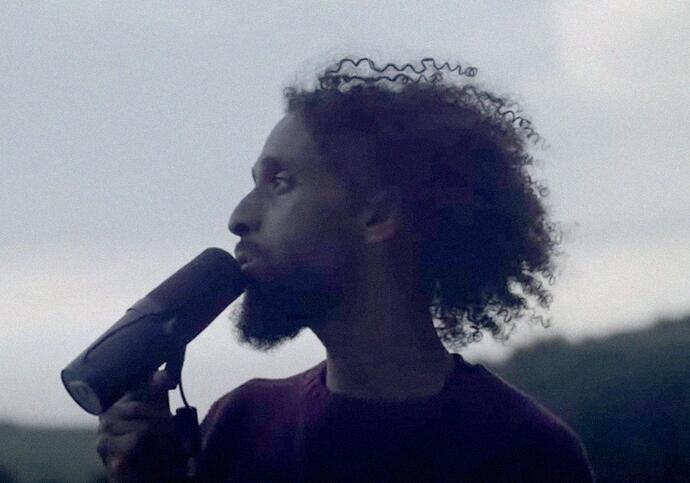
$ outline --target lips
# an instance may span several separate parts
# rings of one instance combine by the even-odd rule
[[[237,254],[236,258],[240,267],[240,271],[247,275],[251,277],[257,277],[257,258],[249,256],[245,253],[240,251]]]
[[[235,257],[240,265],[245,265],[251,261],[255,258],[254,250],[250,249],[249,244],[245,241],[240,241],[237,245],[235,251]]]
[[[235,253],[235,257],[237,261],[240,265],[244,265],[248,263],[251,259],[247,253],[243,251],[236,251]]]
[[[239,265],[240,270],[246,274],[250,273],[248,269],[252,264],[253,259],[251,258],[245,253],[241,251],[236,251],[236,259]]]

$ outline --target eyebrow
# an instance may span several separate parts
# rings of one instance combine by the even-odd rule
[[[286,164],[283,159],[273,156],[267,156],[263,158],[258,162],[259,166],[265,165],[282,169],[287,169]],[[256,183],[256,176],[254,168],[251,169],[252,178]]]

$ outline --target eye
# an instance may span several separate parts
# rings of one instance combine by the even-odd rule
[[[278,176],[273,176],[271,179],[271,183],[274,187],[278,186],[280,181],[283,181],[285,186],[287,186],[290,178]]]

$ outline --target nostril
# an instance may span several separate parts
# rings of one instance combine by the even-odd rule
[[[241,237],[245,235],[249,230],[249,227],[244,223],[235,223],[229,225],[229,229],[231,232],[237,236]]]

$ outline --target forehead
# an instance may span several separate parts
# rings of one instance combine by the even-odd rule
[[[288,114],[277,123],[266,140],[258,160],[253,169],[255,173],[262,169],[278,166],[286,169],[303,173],[323,173],[327,171],[327,166],[319,152],[315,142],[303,121],[296,114]]]

